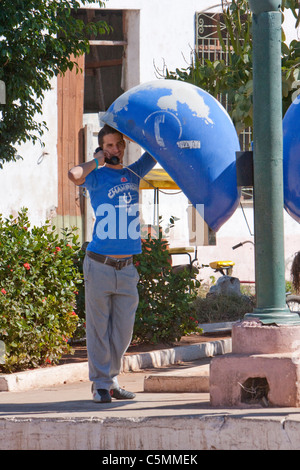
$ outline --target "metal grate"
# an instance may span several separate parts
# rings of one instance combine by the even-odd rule
[[[226,26],[223,20],[223,13],[207,13],[201,12],[196,14],[196,39],[195,52],[202,63],[206,60],[212,61],[223,60],[227,65],[229,55],[227,51],[225,53],[222,48],[218,36],[217,27],[219,23],[223,40],[226,46],[229,50],[229,43],[227,35]],[[240,145],[242,150],[250,150],[251,146],[251,129],[249,128],[243,131],[240,135]],[[219,100],[228,112],[228,103],[226,97],[226,96],[219,95]]]
[[[228,57],[228,53],[224,52],[220,44],[217,32],[217,25],[220,24],[222,36],[227,47],[228,41],[226,33],[226,27],[223,21],[223,15],[219,13],[196,13],[196,52],[199,58],[203,60],[207,59],[211,61],[219,60],[223,59],[227,64]]]

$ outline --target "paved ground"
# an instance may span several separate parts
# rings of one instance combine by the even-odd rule
[[[109,404],[97,404],[92,402],[89,381],[83,378],[71,383],[43,386],[39,389],[0,393],[0,450],[106,450],[112,453],[118,450],[130,451],[134,455],[137,450],[185,451],[197,451],[210,449],[229,450],[300,450],[300,409],[258,408],[247,409],[213,409],[210,405],[209,392],[185,393],[156,392],[150,393],[144,391],[145,377],[176,375],[176,381],[183,381],[188,374],[205,374],[210,358],[201,358],[157,368],[149,368],[133,372],[125,372],[120,375],[120,386],[137,393],[135,400],[121,401],[114,400]],[[65,366],[59,366],[62,372]]]

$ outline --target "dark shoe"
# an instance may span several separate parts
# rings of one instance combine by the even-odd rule
[[[110,395],[114,398],[118,400],[122,400],[131,399],[135,398],[136,395],[133,393],[120,388],[115,388],[110,390]]]
[[[111,401],[111,396],[109,391],[105,389],[96,389],[92,391],[93,397],[93,401],[97,403],[110,403]]]

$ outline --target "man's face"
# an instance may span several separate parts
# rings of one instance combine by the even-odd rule
[[[123,159],[125,148],[125,142],[122,135],[118,133],[111,133],[113,134],[108,134],[103,137],[103,147],[102,145],[103,151],[109,152],[110,156],[117,156],[119,159],[121,164]]]

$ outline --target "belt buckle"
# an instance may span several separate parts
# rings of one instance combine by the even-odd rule
[[[130,258],[125,260],[120,260],[116,261],[115,269],[117,270],[121,270],[124,267],[130,264],[131,259]]]
[[[124,261],[117,261],[116,264],[115,268],[117,269],[115,270],[121,270],[124,266]]]

